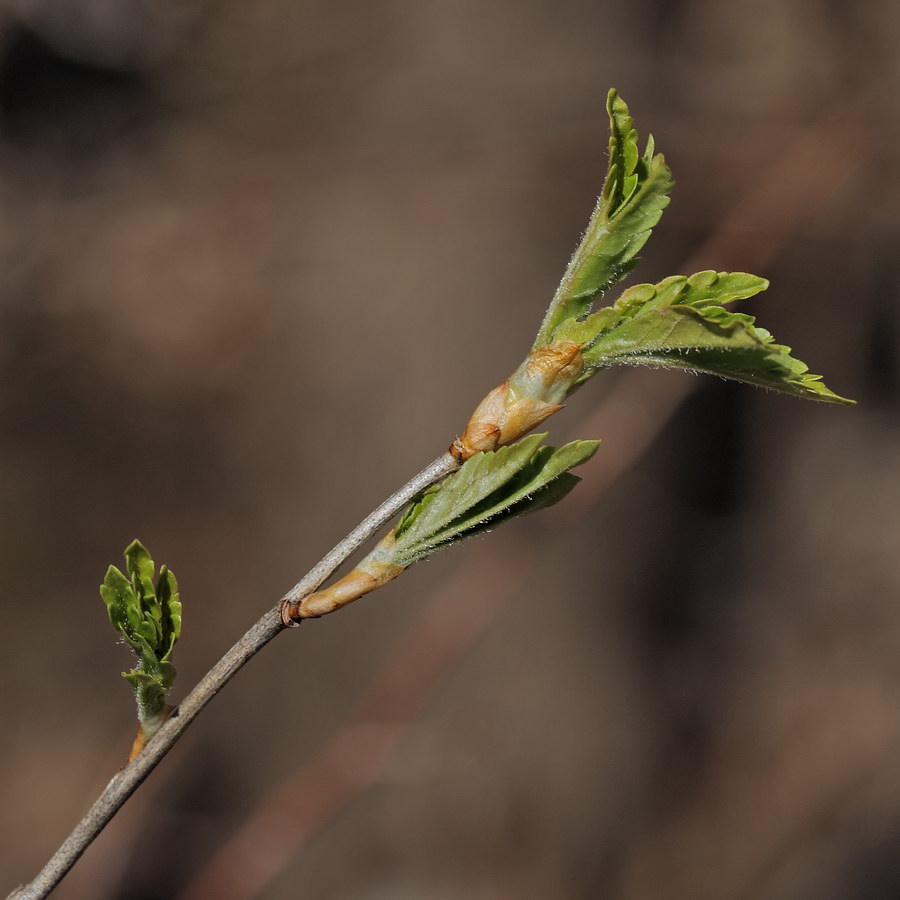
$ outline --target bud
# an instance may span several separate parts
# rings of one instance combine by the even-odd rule
[[[451,446],[450,451],[457,459],[464,461],[479,452],[486,452],[518,440],[562,407],[561,403],[584,370],[579,344],[569,340],[534,349],[508,380],[494,389],[481,401],[469,421],[464,432]]]
[[[511,393],[514,399],[531,398],[550,404],[559,404],[567,395],[583,370],[580,344],[570,341],[563,341],[532,350],[530,354],[509,380]]]
[[[389,561],[394,542],[394,534],[393,529],[357,567],[326,589],[315,592],[300,600],[287,603],[282,607],[282,619],[285,625],[299,624],[299,619],[320,617],[334,611],[376,589],[397,577],[405,568]]]

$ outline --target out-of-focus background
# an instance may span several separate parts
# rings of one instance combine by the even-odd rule
[[[60,900],[483,898],[651,900],[870,900],[900,897],[900,426],[898,419],[900,7],[894,0],[641,0],[333,3],[322,0],[7,0],[0,12],[0,591],[1,617],[0,894],[34,874],[128,753],[133,699],[118,673],[131,663],[107,623],[96,585],[135,535],[178,574],[186,611],[175,699],[353,523],[452,440],[478,399],[523,357],[606,171],[605,91],[615,85],[668,158],[678,181],[673,202],[644,251],[641,281],[698,268],[747,269],[772,278],[771,290],[745,307],[858,408],[822,406],[677,372],[599,376],[550,423],[553,440],[599,436],[605,441],[567,505],[441,555],[356,607],[278,638],[221,694],[57,890]]]

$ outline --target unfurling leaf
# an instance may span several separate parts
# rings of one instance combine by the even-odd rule
[[[849,404],[853,402],[832,392],[821,382],[821,376],[810,374],[805,364],[790,356],[790,348],[775,343],[769,332],[755,326],[755,317],[726,310],[725,305],[754,295],[768,288],[767,280],[744,273],[718,273],[704,270],[689,277],[672,276],[655,285],[643,284],[627,289],[614,304],[580,320],[565,321],[558,331],[558,339],[579,343],[585,368],[577,383],[583,382],[598,369],[617,364],[648,365],[684,368],[739,380],[810,399]]]
[[[125,551],[127,577],[116,567],[110,566],[99,590],[106,605],[110,621],[136,654],[138,661],[136,668],[122,675],[133,686],[144,739],[148,739],[163,720],[167,710],[165,698],[174,681],[176,673],[171,661],[172,651],[181,631],[181,606],[175,577],[165,566],[161,566],[158,578],[154,584],[155,565],[148,552],[139,541],[134,541]]]
[[[540,445],[545,435],[535,435],[493,452],[479,453],[470,458],[454,476],[429,490],[407,510],[396,528],[389,558],[393,564],[407,566],[444,546],[511,518],[558,502],[581,480],[567,471],[589,459],[597,449],[598,441],[575,441],[558,449]]]
[[[588,312],[594,300],[631,271],[638,261],[637,256],[669,202],[668,194],[675,183],[662,154],[656,154],[652,136],[648,139],[644,155],[639,155],[638,136],[627,106],[614,89],[609,91],[607,106],[610,122],[609,165],[603,188],[584,235],[569,264],[546,315],[534,344],[535,349],[555,341],[557,327],[568,319],[578,318]]]

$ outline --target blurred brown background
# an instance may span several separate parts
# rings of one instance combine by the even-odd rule
[[[296,772],[334,804],[282,812],[287,834],[305,817],[304,841],[290,840],[253,896],[280,898],[608,898],[618,900],[870,900],[900,897],[900,430],[897,419],[900,202],[897,89],[900,7],[894,0],[630,0],[327,3],[322,0],[17,0],[0,11],[0,576],[3,630],[0,810],[0,894],[35,873],[124,758],[133,735],[127,651],[116,644],[96,589],[106,567],[135,535],[178,574],[186,610],[175,699],[353,523],[452,440],[476,401],[520,361],[590,210],[605,169],[605,90],[616,85],[669,160],[678,181],[673,203],[645,250],[641,281],[700,267],[751,269],[773,279],[770,291],[745,307],[859,408],[826,407],[681,373],[651,372],[642,384],[695,388],[669,422],[634,391],[590,434],[581,423],[622,385],[618,372],[596,379],[551,423],[553,438],[603,437],[581,501],[438,557],[354,609],[280,637],[216,700],[56,892],[57,897],[131,900],[215,896],[195,879],[217,850]],[[326,745],[369,747],[354,709],[438,587],[458,578],[468,603],[495,590],[478,572],[495,540],[510,601],[452,651],[443,676],[422,680],[421,709],[384,713],[403,729],[394,749],[358,787],[315,762]],[[634,462],[603,496],[589,489],[605,458]],[[619,443],[636,422],[659,434],[645,455]],[[420,686],[414,664],[397,690]]]

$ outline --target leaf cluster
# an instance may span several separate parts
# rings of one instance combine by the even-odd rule
[[[135,668],[122,674],[134,689],[140,722],[147,723],[158,718],[165,710],[165,698],[175,679],[176,671],[171,661],[174,646],[181,632],[182,612],[176,579],[167,566],[161,566],[158,577],[154,583],[155,564],[144,546],[136,539],[126,549],[124,554],[127,576],[114,566],[110,566],[100,587],[100,594],[106,605],[110,622],[136,654],[138,662]]]
[[[608,169],[604,186],[586,231],[571,260],[546,315],[532,352],[549,344],[577,343],[582,355],[583,371],[566,389],[571,392],[601,368],[617,364],[670,366],[719,375],[810,399],[847,404],[855,402],[833,393],[785,345],[777,344],[769,332],[756,326],[754,317],[726,309],[727,304],[755,295],[769,286],[767,280],[751,274],[705,271],[689,276],[672,276],[655,285],[641,284],[627,289],[614,304],[590,314],[593,301],[635,267],[637,255],[668,203],[674,179],[650,136],[643,154],[639,152],[637,132],[625,102],[612,89],[607,102],[611,131]]]

